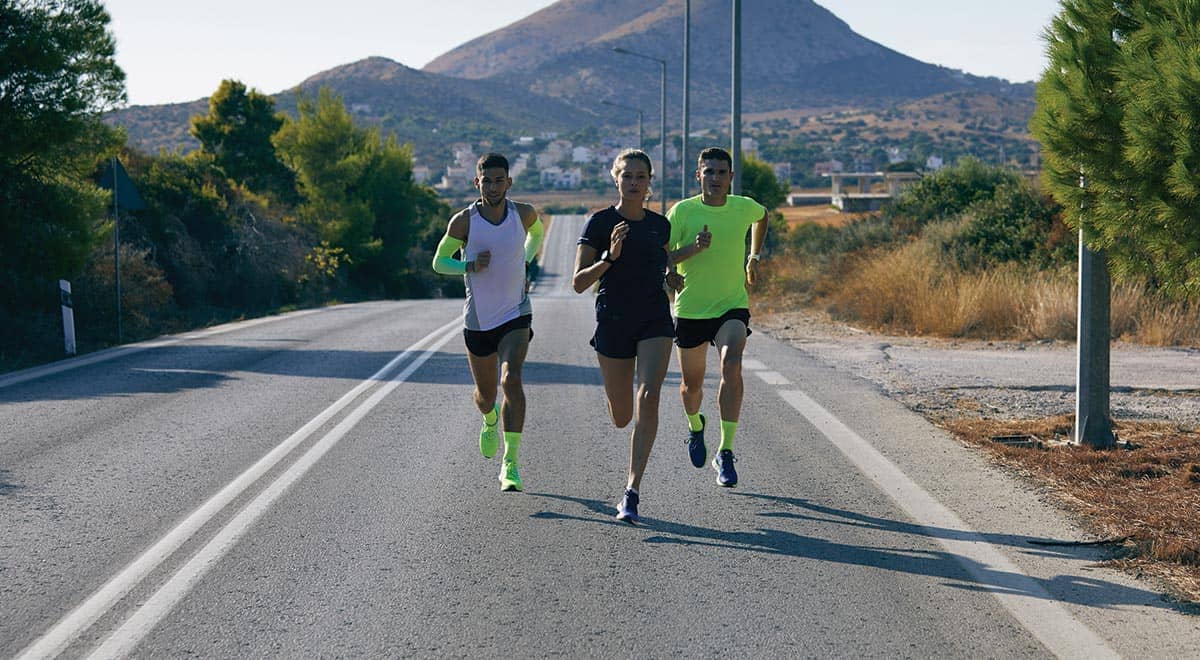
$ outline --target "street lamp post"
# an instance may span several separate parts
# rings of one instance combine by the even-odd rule
[[[683,46],[682,120],[681,141],[681,199],[688,199],[689,173],[688,168],[690,164],[688,153],[689,111],[690,45],[690,0],[685,0]]]
[[[602,100],[601,104],[636,111],[638,118],[638,141],[637,143],[639,151],[643,149],[643,111],[639,108],[617,103],[607,100]]]
[[[740,0],[733,0],[732,4],[733,14],[732,18],[731,89],[731,137],[733,178],[731,188],[731,193],[737,195],[742,194],[741,175],[741,74],[741,4]]]
[[[665,173],[666,169],[665,154],[666,130],[665,126],[666,120],[666,60],[638,53],[619,47],[613,47],[615,52],[654,61],[660,64],[660,172],[663,176],[661,190],[661,202],[662,214],[666,214],[666,177]]]

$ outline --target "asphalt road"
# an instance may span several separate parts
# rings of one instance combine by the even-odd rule
[[[694,469],[687,461],[675,365],[664,388],[660,434],[642,489],[642,525],[631,526],[612,519],[624,482],[629,432],[611,427],[591,348],[591,298],[571,292],[569,278],[581,217],[558,217],[548,235],[543,278],[535,290],[535,332],[524,377],[529,410],[521,453],[525,493],[502,493],[496,478],[500,461],[481,458],[456,300],[379,302],[303,312],[178,337],[0,378],[0,657],[722,657],[1193,657],[1200,653],[1197,622],[1160,597],[1154,585],[1094,566],[1103,549],[1030,543],[1082,540],[1069,520],[868,383],[757,332],[749,341],[744,406],[737,448],[740,485],[719,489],[710,468]],[[715,358],[703,410],[715,420]]]

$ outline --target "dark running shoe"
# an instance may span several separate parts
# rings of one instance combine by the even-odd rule
[[[704,441],[704,432],[706,425],[706,419],[702,413],[700,415],[702,426],[699,431],[691,431],[689,428],[689,436],[687,442],[689,457],[694,467],[699,468],[703,467],[707,458],[707,450]]]
[[[731,450],[726,449],[718,451],[712,462],[712,467],[717,471],[717,482],[719,486],[730,487],[734,486],[738,483],[738,478],[734,464],[736,460]]]
[[[638,510],[639,498],[639,494],[627,488],[617,508],[616,519],[636,524],[639,520]]]

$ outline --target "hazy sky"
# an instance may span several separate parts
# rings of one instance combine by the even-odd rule
[[[189,101],[210,95],[224,78],[234,78],[269,94],[281,91],[318,72],[376,54],[419,69],[435,57],[475,37],[502,27],[554,2],[550,0],[344,0],[333,2],[270,2],[263,0],[207,0],[198,4],[159,0],[106,0],[117,42],[117,62],[126,71],[129,102],[133,105]],[[848,23],[859,34],[919,60],[1018,82],[1039,78],[1044,58],[1040,35],[1059,5],[1053,0],[815,0]],[[743,0],[743,12],[752,11],[755,0]]]

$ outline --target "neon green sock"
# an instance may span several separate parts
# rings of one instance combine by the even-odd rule
[[[701,415],[699,412],[695,414],[685,414],[688,421],[690,431],[700,431],[704,426]]]
[[[725,450],[732,450],[737,429],[738,421],[731,421],[721,420],[721,442],[718,451]]]
[[[518,459],[518,451],[522,433],[518,432],[512,432],[504,431],[504,446],[505,444],[503,459],[506,462],[516,463]]]
[[[498,419],[499,407],[499,403],[497,403],[492,410],[485,414],[484,415],[484,420],[487,425],[492,426],[496,426]]]

